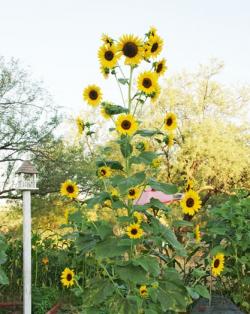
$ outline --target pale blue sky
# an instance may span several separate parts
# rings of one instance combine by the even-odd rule
[[[99,38],[104,31],[114,37],[118,37],[124,33],[135,33],[142,36],[152,24],[157,27],[160,35],[164,38],[165,46],[162,56],[167,58],[169,66],[169,75],[182,69],[195,70],[199,64],[207,62],[212,56],[224,61],[226,66],[223,74],[220,79],[226,83],[250,83],[250,0],[159,0],[67,0],[0,0],[0,55],[19,58],[25,66],[29,65],[36,78],[42,79],[54,98],[56,103],[66,107],[75,113],[84,106],[81,95],[83,87],[90,83],[98,83],[104,88],[106,98],[116,100],[117,96],[115,84],[104,81],[100,73],[96,55],[100,43]]]

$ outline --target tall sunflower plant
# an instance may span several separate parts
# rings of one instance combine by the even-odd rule
[[[85,269],[77,274],[68,264],[62,274],[62,284],[72,289],[83,298],[82,307],[83,313],[144,313],[151,314],[184,311],[195,297],[207,293],[206,287],[201,286],[195,290],[189,283],[190,278],[183,276],[180,270],[183,269],[182,261],[188,258],[187,247],[181,238],[176,238],[175,229],[192,224],[189,220],[170,227],[166,222],[170,214],[170,208],[153,197],[147,204],[139,205],[137,201],[148,186],[169,195],[178,192],[178,188],[170,182],[159,182],[156,178],[161,159],[160,153],[149,149],[151,140],[159,135],[163,137],[170,150],[173,143],[173,133],[177,126],[177,116],[172,112],[167,112],[160,128],[150,129],[141,128],[142,124],[138,112],[145,105],[154,104],[161,92],[159,79],[167,69],[166,60],[159,57],[163,47],[163,40],[152,26],[142,39],[134,35],[124,35],[116,40],[107,35],[102,35],[102,44],[98,51],[98,57],[103,78],[114,77],[121,95],[122,104],[118,105],[103,99],[102,89],[94,83],[84,88],[83,97],[87,104],[98,109],[104,118],[109,119],[113,126],[109,131],[116,135],[115,142],[120,151],[120,158],[106,159],[104,155],[98,157],[96,174],[103,184],[103,190],[98,191],[93,197],[82,200],[83,216],[76,215],[69,220],[73,221],[74,231],[68,235],[76,248],[76,257],[93,270],[87,275]],[[200,208],[201,203],[197,193],[190,188],[185,194],[180,204],[185,215],[193,216]],[[61,186],[61,194],[73,200],[77,199],[80,190],[75,182],[68,180]],[[199,225],[194,229],[198,243],[200,238]],[[105,210],[110,212],[109,219],[102,219]],[[147,70],[139,71],[140,65],[148,66]],[[85,123],[77,121],[79,129]],[[106,147],[109,152],[112,157],[112,148]],[[136,88],[132,87],[135,78]],[[165,220],[160,219],[159,211]],[[199,283],[196,276],[195,283]]]

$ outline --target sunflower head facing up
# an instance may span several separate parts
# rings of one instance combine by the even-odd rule
[[[147,286],[145,285],[141,285],[139,289],[140,296],[143,298],[147,298],[148,297],[148,293]]]
[[[74,271],[69,269],[70,268],[65,268],[61,275],[61,283],[68,288],[69,288],[69,287],[74,285],[74,275],[75,277]]]
[[[144,233],[143,230],[140,226],[140,225],[136,223],[137,224],[132,224],[127,227],[127,231],[126,232],[129,238],[133,239],[137,239],[142,237]]]
[[[76,123],[78,131],[79,134],[82,135],[85,127],[85,125],[83,120],[79,115],[76,119]]]
[[[196,243],[200,243],[201,239],[200,227],[198,223],[195,228],[195,237]]]
[[[83,92],[83,97],[86,102],[90,105],[95,107],[96,106],[101,103],[102,99],[102,94],[101,90],[98,86],[94,85],[90,85],[86,87]]]
[[[138,125],[136,121],[132,115],[130,114],[123,114],[119,116],[116,122],[116,129],[120,134],[127,135],[131,136],[132,135],[137,131],[138,127]]]
[[[211,266],[212,274],[215,277],[219,276],[224,269],[224,255],[223,253],[219,253],[217,254],[213,257]]]
[[[199,196],[198,193],[192,190],[190,190],[184,194],[184,196],[180,202],[182,209],[184,214],[188,214],[189,216],[193,216],[201,207],[201,201]]]
[[[167,112],[164,121],[164,126],[165,130],[170,131],[172,131],[176,129],[177,125],[177,118],[175,114],[171,112]]]
[[[163,59],[159,61],[154,63],[154,69],[155,73],[159,76],[163,75],[167,69],[166,63],[166,59],[163,58]]]
[[[107,178],[111,176],[112,174],[112,169],[110,167],[106,166],[101,166],[103,167],[99,167],[97,173],[98,171],[98,176],[102,178]]]
[[[73,199],[77,197],[79,193],[79,189],[76,183],[70,180],[68,180],[61,184],[60,194],[63,196],[66,196]]]
[[[140,188],[136,187],[133,187],[128,190],[128,194],[127,195],[128,199],[134,200],[139,198],[140,196],[140,192],[141,194]]]
[[[117,46],[117,49],[120,53],[120,57],[122,54],[125,58],[125,64],[133,66],[138,65],[141,61],[143,57],[143,43],[141,39],[140,40],[137,36],[131,35],[123,35],[120,39]]]
[[[104,45],[100,47],[98,51],[98,56],[101,67],[110,69],[114,68],[117,64],[118,59],[116,45]]]
[[[158,77],[155,72],[147,71],[145,71],[138,76],[137,83],[137,89],[143,92],[147,95],[151,95],[151,94],[155,93],[158,86]]]

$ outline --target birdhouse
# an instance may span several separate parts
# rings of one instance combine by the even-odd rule
[[[29,191],[39,189],[36,187],[37,179],[37,175],[38,171],[35,168],[31,163],[30,161],[23,161],[22,165],[19,168],[16,172],[17,176],[18,176],[17,180],[17,184],[16,189],[19,190],[29,190]]]

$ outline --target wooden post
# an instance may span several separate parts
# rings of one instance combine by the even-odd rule
[[[26,314],[31,314],[31,191],[27,190],[24,190],[23,193],[23,313]]]

